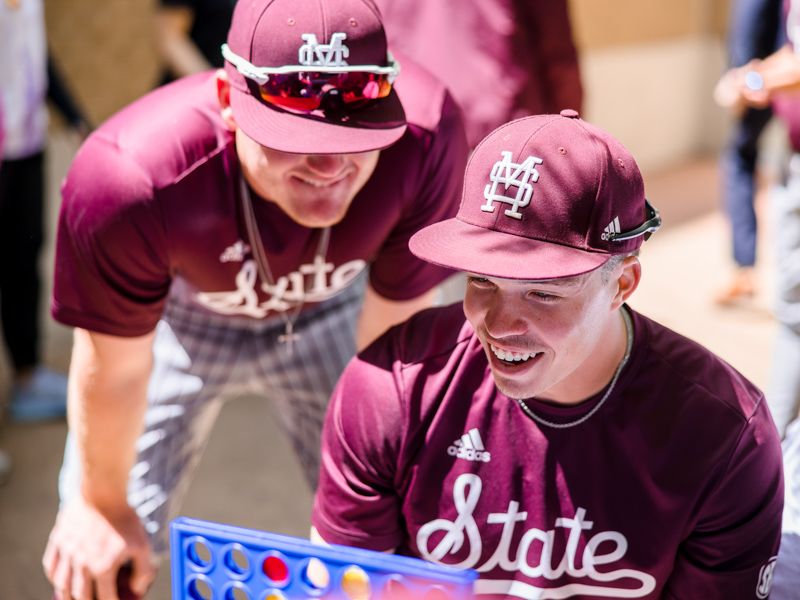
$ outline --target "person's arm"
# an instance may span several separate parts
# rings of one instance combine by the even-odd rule
[[[189,6],[161,6],[155,16],[155,30],[157,47],[170,72],[177,78],[196,73],[212,68],[212,66],[189,36],[195,17],[194,12]]]
[[[68,420],[79,450],[81,471],[81,487],[79,496],[60,510],[43,558],[44,569],[61,600],[92,600],[94,591],[97,600],[117,600],[116,578],[119,567],[132,561],[131,590],[142,596],[154,578],[155,571],[151,559],[152,551],[148,537],[138,517],[127,501],[128,476],[136,456],[135,443],[141,432],[146,403],[146,391],[153,362],[152,347],[154,332],[133,339],[104,335],[77,328],[75,332],[68,392]]]
[[[512,0],[516,19],[516,29],[512,38],[512,45],[515,57],[527,75],[516,101],[518,109],[522,109],[528,114],[557,113],[565,109],[573,109],[580,112],[583,104],[583,94],[577,50],[574,43],[567,0],[552,0],[546,3],[535,0]]]
[[[437,293],[436,287],[415,298],[401,301],[393,301],[378,294],[369,284],[365,293],[364,301],[357,326],[356,338],[357,350],[361,351],[390,327],[403,322],[418,311],[433,306]]]

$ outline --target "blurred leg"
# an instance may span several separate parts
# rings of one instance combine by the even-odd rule
[[[5,340],[16,371],[32,367],[38,362],[40,281],[38,269],[38,261],[43,239],[43,154],[39,153],[25,159],[4,161],[0,170],[0,250],[4,258],[0,262],[0,314]]]
[[[785,435],[786,428],[790,422],[797,418],[800,405],[800,333],[793,329],[779,322],[774,340],[771,376],[767,402],[781,437]]]
[[[779,323],[773,354],[773,366],[767,399],[779,430],[783,432],[787,424],[796,417],[800,402],[800,154],[795,154],[790,161],[790,172],[786,187],[774,187],[770,197],[770,206],[772,211],[776,265],[777,296],[775,310],[775,315]]]
[[[727,288],[722,291],[717,298],[718,303],[725,304],[740,297],[752,296],[754,292],[754,283],[751,268],[755,265],[756,255],[757,225],[754,205],[758,139],[771,116],[771,109],[759,110],[749,109],[735,126],[728,147],[721,158],[720,165],[724,206],[731,226],[733,254],[734,260],[740,268]]]
[[[168,552],[169,535],[168,524],[178,513],[224,400],[236,394],[236,389],[228,383],[241,376],[237,366],[246,330],[221,324],[219,317],[210,317],[171,303],[158,325],[153,348],[155,362],[148,388],[148,408],[145,415],[144,432],[137,442],[138,458],[131,471],[128,489],[129,504],[135,508],[152,540],[156,556],[161,559]],[[67,441],[64,463],[59,479],[61,505],[68,503],[79,491],[81,473],[75,443],[71,435]]]
[[[290,441],[303,469],[307,481],[311,489],[316,489],[320,458],[321,431],[326,409],[337,380],[347,363],[355,354],[355,329],[362,302],[367,276],[366,272],[339,295],[301,315],[293,328],[301,337],[296,342],[291,356],[287,353],[286,344],[280,343],[272,331],[255,337],[254,356],[257,360],[266,395],[271,401],[278,420]]]

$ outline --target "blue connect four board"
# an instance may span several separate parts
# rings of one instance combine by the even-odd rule
[[[173,600],[291,600],[295,599],[368,600],[468,600],[473,598],[473,584],[478,574],[474,571],[433,564],[422,560],[338,545],[319,545],[304,539],[181,517],[171,522],[171,556]]]

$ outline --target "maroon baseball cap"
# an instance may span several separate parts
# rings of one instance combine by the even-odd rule
[[[256,67],[309,66],[308,71],[325,71],[325,63],[350,66],[389,66],[386,37],[378,9],[371,0],[241,0],[236,4],[227,40],[228,50]],[[406,130],[405,113],[394,88],[387,97],[368,102],[365,106],[353,110],[339,106],[336,110],[302,113],[281,108],[263,100],[251,80],[242,75],[230,61],[226,59],[225,68],[231,84],[231,105],[237,125],[250,137],[263,146],[283,152],[303,154],[326,154],[357,153],[385,148],[397,141]]]
[[[612,136],[579,118],[575,110],[565,110],[559,115],[540,115],[517,120],[500,127],[483,140],[475,150],[467,165],[461,203],[456,217],[424,228],[411,237],[409,247],[415,255],[429,262],[455,269],[500,278],[535,280],[563,278],[588,272],[602,265],[613,255],[634,252],[660,224],[658,213],[645,199],[643,182],[639,169],[630,153]]]

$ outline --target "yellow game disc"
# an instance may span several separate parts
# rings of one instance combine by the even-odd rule
[[[342,589],[349,598],[353,600],[368,600],[371,593],[371,586],[369,577],[365,571],[357,566],[351,566],[345,572],[342,577]]]

